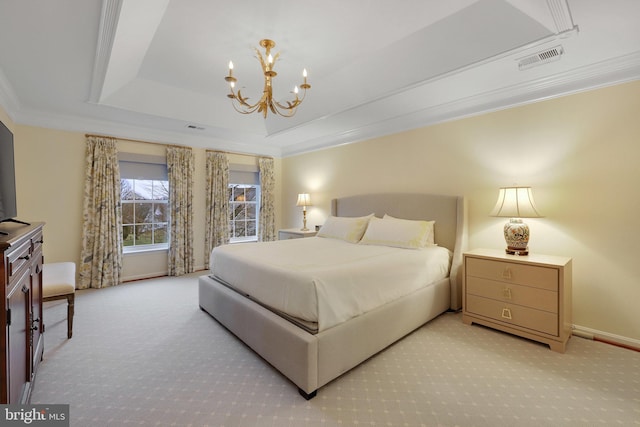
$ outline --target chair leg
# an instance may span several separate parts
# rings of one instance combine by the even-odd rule
[[[73,325],[74,307],[75,294],[68,294],[67,297],[68,304],[67,311],[67,322],[68,330],[67,334],[69,340],[72,338],[73,329]]]

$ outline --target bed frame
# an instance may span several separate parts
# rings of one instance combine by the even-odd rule
[[[466,247],[466,211],[464,199],[460,197],[422,194],[374,194],[347,197],[332,200],[331,210],[333,216],[361,216],[373,213],[381,218],[385,213],[398,218],[435,220],[435,242],[453,251],[451,275],[434,286],[427,287],[334,327],[314,335],[303,330],[276,314],[239,294],[207,275],[199,277],[199,307],[208,313],[299,387],[299,393],[307,399],[314,397],[318,389],[364,361],[445,311],[461,309],[461,274],[462,254]]]

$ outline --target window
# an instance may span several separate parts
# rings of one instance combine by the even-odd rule
[[[169,186],[166,168],[166,160],[152,156],[128,155],[124,152],[121,157],[129,158],[129,160],[120,159],[122,216],[122,235],[124,252],[127,253],[147,250],[168,249],[169,241],[169,214],[168,210]],[[153,161],[164,161],[164,163],[150,163]],[[131,161],[132,156],[137,161]]]
[[[253,241],[257,241],[258,219],[260,194],[259,175],[255,167],[246,165],[230,165],[228,194],[229,194],[229,218],[230,243]]]

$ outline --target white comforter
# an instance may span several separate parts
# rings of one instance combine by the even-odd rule
[[[420,249],[401,249],[391,247],[355,244],[335,239],[314,237],[270,242],[234,244],[217,247],[212,252],[210,258],[211,272],[217,277],[267,306],[308,322],[317,322],[319,332],[329,328],[448,276],[451,257],[449,249],[436,246]]]

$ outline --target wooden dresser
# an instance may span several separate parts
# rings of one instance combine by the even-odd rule
[[[572,262],[571,258],[532,254],[525,256],[508,255],[499,250],[479,249],[464,254],[463,297],[463,322],[467,324],[477,323],[544,343],[549,345],[552,350],[563,353],[572,331],[572,300],[571,296],[572,276]]]
[[[10,223],[0,223],[0,230],[8,235],[0,234],[0,252],[2,256],[0,267],[1,290],[4,309],[0,316],[0,323],[3,333],[1,344],[1,368],[3,372],[0,388],[0,403],[25,404],[29,401],[37,367],[42,357],[44,346],[42,332],[42,271],[43,261],[42,248],[43,240],[43,223],[34,223],[28,226]]]

